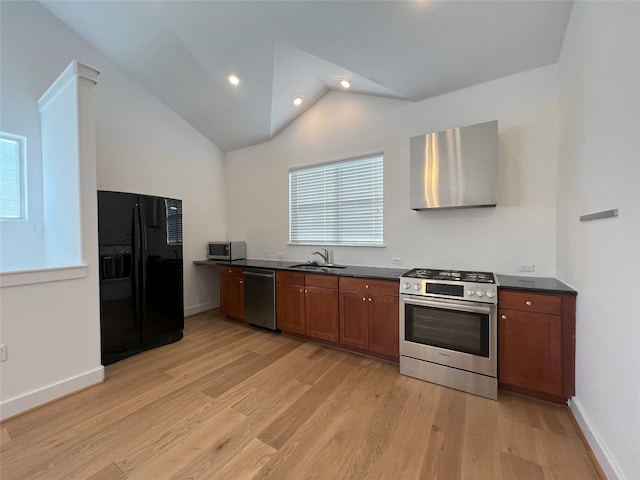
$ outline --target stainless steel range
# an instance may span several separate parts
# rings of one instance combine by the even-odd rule
[[[497,398],[497,290],[493,273],[424,269],[414,269],[404,274],[400,280],[400,372],[406,375],[496,400]]]

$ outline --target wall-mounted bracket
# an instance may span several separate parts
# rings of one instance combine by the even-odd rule
[[[618,217],[618,209],[613,209],[594,213],[580,216],[579,218],[581,222],[613,217]]]

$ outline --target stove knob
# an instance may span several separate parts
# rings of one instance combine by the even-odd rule
[[[483,297],[485,293],[483,290],[480,289],[476,291],[476,295],[479,297]]]
[[[411,285],[408,283],[404,283],[403,286],[404,289],[410,289]]]
[[[489,298],[493,298],[495,295],[495,293],[491,290],[487,290],[486,295]]]
[[[421,289],[421,284],[418,283],[414,285],[414,289],[417,291],[420,291]]]
[[[475,294],[475,290],[470,288],[471,289],[467,289],[466,292],[468,296],[473,296]]]

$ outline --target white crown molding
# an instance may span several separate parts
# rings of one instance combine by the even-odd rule
[[[100,73],[96,68],[87,65],[73,60],[58,77],[40,98],[38,102],[39,111],[42,112],[72,80],[77,79],[87,81],[90,87],[97,85],[97,78]]]

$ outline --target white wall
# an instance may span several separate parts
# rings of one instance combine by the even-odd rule
[[[97,157],[97,188],[170,196],[183,200],[185,311],[191,313],[219,305],[217,275],[213,268],[193,266],[192,260],[204,257],[206,241],[225,237],[223,153],[177,115],[112,64],[36,2],[1,2],[0,48],[2,96],[2,129],[27,136],[30,171],[39,170],[40,190],[42,186],[42,170],[40,150],[40,120],[36,102],[62,70],[74,59],[96,67],[102,72],[95,93]],[[43,392],[60,395],[78,388],[73,378],[87,373],[86,363],[94,364],[100,353],[84,327],[98,321],[93,313],[88,314],[87,302],[97,301],[97,265],[89,263],[88,278],[4,288],[0,289],[0,342],[8,346],[9,360],[0,364],[0,400],[26,398],[22,405],[49,399]],[[3,224],[2,262],[18,250],[5,249]],[[41,238],[24,244],[41,246]],[[83,225],[83,238],[87,235],[86,228],[98,228]]]
[[[339,92],[331,92],[270,142],[227,154],[227,215],[229,238],[247,240],[248,257],[263,257],[263,249],[270,249],[273,256],[282,251],[289,260],[309,260],[312,247],[288,246],[288,168],[295,166],[384,151],[384,240],[386,248],[332,247],[335,263],[362,264],[391,267],[391,257],[402,257],[405,268],[421,266],[485,270],[514,274],[517,261],[536,264],[536,274],[544,276],[555,274],[555,226],[557,135],[557,69],[552,66],[490,82],[417,103]],[[490,208],[416,212],[409,209],[409,136],[498,119],[500,148],[498,207]]]
[[[2,2],[2,128],[26,136],[29,144],[29,171],[37,174],[42,189],[40,142],[40,127],[36,100],[69,62],[75,59],[96,67],[101,72],[99,87],[95,90],[98,175],[98,188],[174,197],[183,200],[185,278],[185,308],[190,312],[219,304],[216,276],[210,267],[194,267],[190,261],[205,257],[206,241],[226,238],[223,153],[174,112],[125,74],[36,2]],[[2,246],[3,260],[16,254],[18,247],[8,251]],[[42,196],[34,200],[34,208],[42,209]]]
[[[186,314],[193,314],[219,305],[218,277],[214,267],[193,265],[192,260],[206,258],[207,241],[226,238],[224,169],[223,152],[142,87],[123,76],[103,71],[100,76],[101,84],[107,84],[98,98],[97,135],[98,189],[122,191],[175,198],[183,200],[183,218],[184,300]]]
[[[44,264],[43,225],[43,189],[40,126],[40,121],[37,100],[69,62],[47,69],[47,78],[36,79],[30,73],[31,65],[25,64],[17,50],[14,55],[8,47],[10,41],[21,36],[19,29],[23,22],[12,23],[8,21],[14,14],[14,2],[0,2],[0,69],[2,94],[0,96],[0,130],[26,137],[27,150],[27,195],[28,221],[0,222],[0,271],[40,267]],[[46,63],[48,58],[42,58],[41,62]]]
[[[640,105],[640,2],[575,2],[560,60],[560,159],[558,171],[558,276],[578,289],[577,310],[576,396],[572,406],[609,477],[640,479],[640,315]],[[588,222],[577,220],[581,215],[615,208],[619,210],[619,217]]]
[[[68,220],[50,231],[71,253],[65,258],[57,259],[71,263],[70,269],[20,273],[31,283],[15,282],[16,274],[2,273],[0,314],[2,319],[2,342],[7,344],[7,360],[0,365],[0,418],[6,418],[79,389],[103,381],[104,375],[100,360],[100,332],[98,282],[98,247],[96,181],[95,112],[93,94],[97,72],[81,68],[74,61],[55,81],[41,102],[43,143],[56,145],[60,137],[68,143],[60,150],[65,153],[56,166],[64,173],[63,191],[49,192],[49,202],[62,211],[70,211]],[[72,239],[56,230],[61,227],[73,233]],[[45,154],[46,164],[58,159]],[[72,269],[80,274],[67,276]],[[54,165],[49,165],[48,171],[55,170]]]

